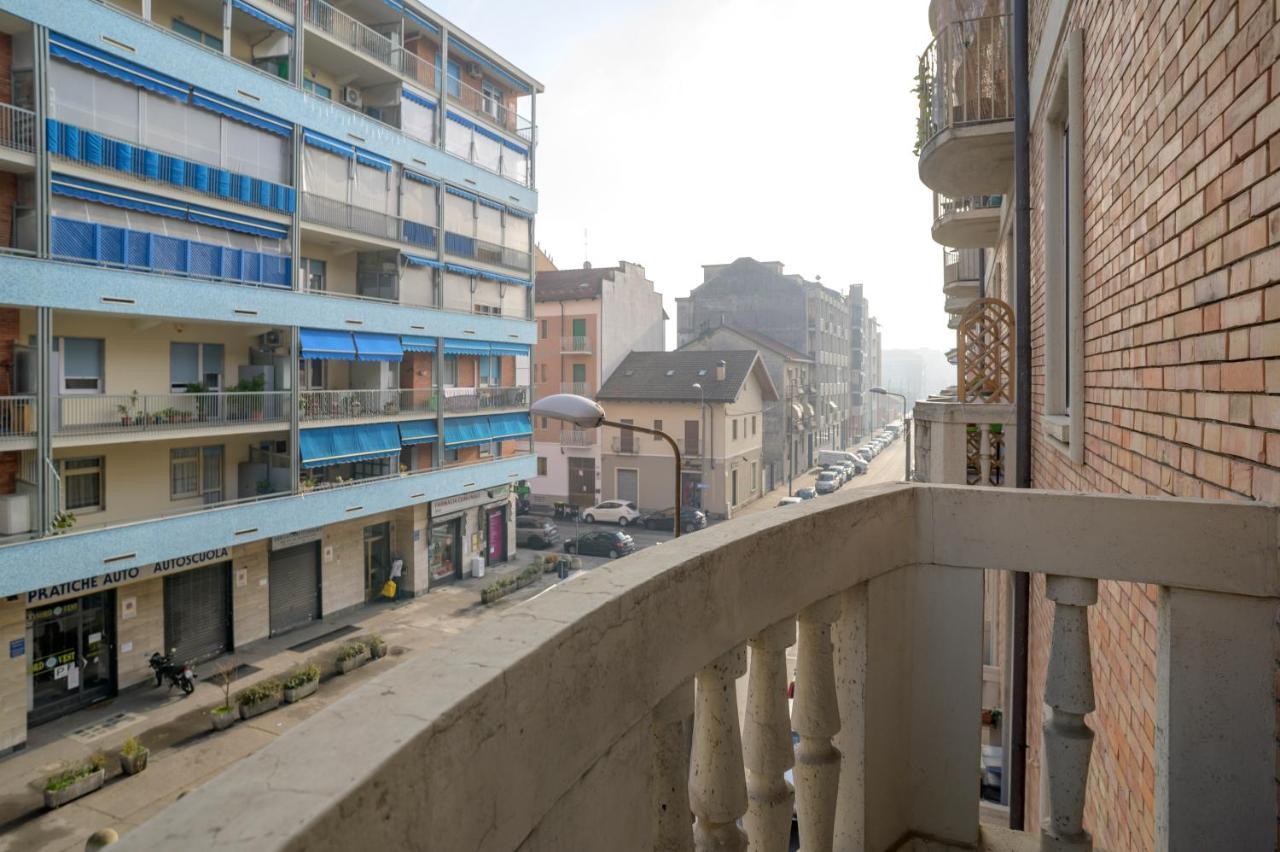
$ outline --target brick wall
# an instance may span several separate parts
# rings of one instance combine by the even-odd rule
[[[1084,210],[1085,463],[1077,465],[1033,428],[1033,486],[1045,488],[1230,499],[1280,500],[1280,343],[1280,162],[1280,38],[1275,5],[1258,0],[1116,4],[1092,0],[1072,4],[1066,31],[1083,28],[1085,49]],[[1151,849],[1154,843],[1155,590],[1147,587],[1103,582],[1090,616],[1098,710],[1088,719],[1096,734],[1086,821],[1100,848]],[[1031,140],[1032,392],[1033,424],[1039,424],[1044,405],[1044,244],[1043,207],[1043,138],[1034,115]],[[1028,825],[1038,824],[1041,703],[1051,614],[1039,579],[1032,588],[1028,729],[1032,734],[1027,799]],[[1032,2],[1033,36],[1039,38],[1047,3]]]

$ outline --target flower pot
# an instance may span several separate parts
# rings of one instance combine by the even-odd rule
[[[311,680],[296,688],[285,687],[283,694],[285,703],[293,703],[311,695],[317,691],[319,683],[318,680]]]
[[[105,782],[105,769],[99,769],[58,790],[44,790],[44,801],[47,808],[54,809],[90,793],[102,787]]]
[[[120,756],[120,761],[122,772],[126,775],[136,775],[146,769],[148,761],[149,752],[146,748],[139,750],[135,755],[126,755],[122,753]]]
[[[235,711],[222,711],[224,712],[210,711],[210,717],[212,726],[215,731],[221,731],[226,729],[233,725],[237,718]]]
[[[239,709],[240,719],[247,720],[267,712],[279,706],[282,699],[281,695],[277,694],[270,698],[250,704],[240,704]]]
[[[387,643],[383,642],[381,643],[374,643],[369,646],[371,659],[375,660],[380,659],[387,654],[388,647]]]
[[[344,674],[348,673],[364,665],[370,658],[368,649],[359,655],[353,658],[340,660],[336,663],[339,673]]]

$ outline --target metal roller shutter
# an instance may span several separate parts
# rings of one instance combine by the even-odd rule
[[[174,661],[186,663],[206,660],[226,652],[230,647],[230,563],[224,562],[165,577],[164,584],[165,610],[165,650],[174,649]]]
[[[312,542],[270,553],[269,562],[269,582],[270,633],[274,636],[306,624],[320,617],[318,542]]]

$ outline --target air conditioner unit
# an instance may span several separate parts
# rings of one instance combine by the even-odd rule
[[[342,95],[343,103],[348,106],[358,108],[362,107],[363,103],[362,96],[360,90],[350,86],[344,86],[342,89]]]
[[[282,345],[282,334],[277,330],[272,330],[260,335],[260,340],[263,347],[273,348]]]
[[[482,76],[482,72],[480,64],[477,62],[472,62],[470,61],[465,64],[465,71],[468,76],[478,78]]]

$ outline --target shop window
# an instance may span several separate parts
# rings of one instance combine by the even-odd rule
[[[68,512],[100,510],[104,507],[104,497],[103,460],[100,456],[62,460],[62,476],[63,510]]]
[[[175,19],[171,25],[174,32],[188,39],[218,51],[223,51],[223,42],[221,38],[205,32],[182,21]]]
[[[103,392],[104,380],[104,341],[100,339],[72,338],[61,338],[61,392],[68,394],[99,394]]]

